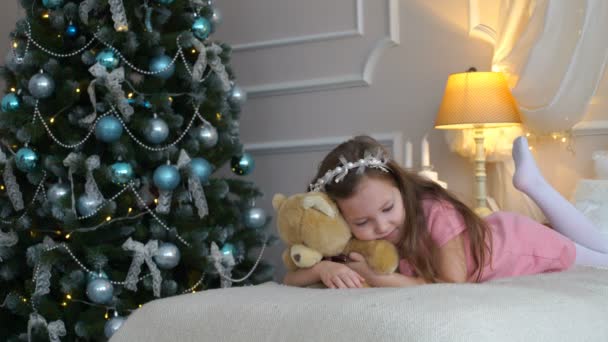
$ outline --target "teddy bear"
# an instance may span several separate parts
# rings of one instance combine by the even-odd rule
[[[272,204],[276,212],[277,227],[280,238],[287,246],[282,256],[283,261],[289,271],[294,271],[300,268],[310,268],[325,258],[347,255],[352,252],[356,252],[362,255],[373,270],[380,274],[388,274],[393,272],[397,269],[399,260],[398,252],[393,244],[384,240],[361,241],[354,238],[347,224],[342,217],[335,203],[324,192],[309,192],[295,194],[288,197],[282,194],[277,194],[273,197]]]

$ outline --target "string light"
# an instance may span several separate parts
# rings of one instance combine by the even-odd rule
[[[117,31],[121,32],[128,31],[128,26],[126,25],[122,25],[118,27],[117,30]]]
[[[76,88],[76,93],[80,93],[81,92],[80,88]]]
[[[155,198],[154,201],[155,204],[158,204],[158,198]]]
[[[532,151],[533,150],[533,146],[529,146],[529,150]]]
[[[568,140],[567,139],[566,137],[562,137],[561,142],[564,143]]]
[[[30,231],[30,236],[32,237],[36,237],[36,235],[37,235],[35,231]]]
[[[53,118],[52,116],[49,121],[52,125],[53,124],[55,120],[54,116]]]
[[[65,235],[66,240],[67,239],[70,239],[71,235],[71,233],[69,233]]]
[[[48,19],[50,16],[49,12],[45,12],[47,11],[43,12],[42,17],[44,19]]]
[[[132,98],[134,94],[132,92],[128,94],[128,98],[131,99]]]
[[[109,318],[109,314],[107,310],[104,315],[104,317],[107,321]]]
[[[107,222],[111,221],[112,217],[111,216],[107,216],[106,219]]]
[[[66,294],[66,298],[69,300],[73,299],[71,298],[73,297],[69,294]]]
[[[141,308],[144,306],[141,304],[139,304],[138,307]]]
[[[133,209],[130,207],[128,209],[128,213],[131,213]]]
[[[62,37],[61,34],[58,34],[57,37],[60,38]]]
[[[64,301],[64,303],[63,301],[61,305],[64,307],[66,307],[68,303]]]
[[[198,51],[197,50],[193,48],[192,51],[193,55],[194,54]]]
[[[62,231],[61,233],[61,230],[56,230],[56,232],[54,232],[58,235],[61,235]]]
[[[10,90],[12,92],[16,92],[16,88],[15,87],[11,87]]]
[[[1,191],[5,190],[5,186],[4,185],[0,185],[0,190],[3,190]]]
[[[216,117],[218,121],[222,119],[222,114],[218,112],[217,114],[216,112]]]
[[[168,98],[169,102],[173,102],[173,98],[171,96]]]
[[[13,48],[17,48],[18,47],[18,43],[19,42],[15,41],[13,43]]]
[[[23,297],[22,300],[22,302],[26,303],[27,302],[27,298]]]

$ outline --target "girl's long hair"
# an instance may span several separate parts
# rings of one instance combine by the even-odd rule
[[[390,159],[387,165],[391,173],[372,168],[366,168],[363,173],[351,172],[339,183],[331,182],[325,185],[325,192],[334,200],[350,198],[354,194],[360,181],[365,177],[388,180],[396,186],[402,195],[405,213],[404,234],[399,246],[401,256],[407,260],[418,275],[428,282],[443,282],[438,273],[437,246],[431,238],[422,206],[422,199],[429,199],[448,202],[459,212],[464,221],[470,244],[470,249],[476,265],[477,276],[475,281],[481,281],[483,265],[486,265],[487,258],[491,258],[491,233],[486,223],[467,206],[446,190],[436,183],[401,168],[394,160]],[[348,161],[354,161],[364,158],[366,154],[376,155],[378,150],[382,151],[382,155],[388,158],[388,153],[384,147],[374,139],[368,136],[357,136],[339,145],[326,156],[319,166],[317,174],[311,183],[313,183],[327,172],[341,165],[340,157],[344,157]]]

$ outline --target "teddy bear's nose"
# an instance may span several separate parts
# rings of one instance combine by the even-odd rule
[[[293,258],[295,262],[300,262],[301,257],[300,254],[295,254],[294,253]]]

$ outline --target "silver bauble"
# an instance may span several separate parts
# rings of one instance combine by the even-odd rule
[[[244,211],[243,216],[243,221],[245,226],[249,228],[260,228],[265,224],[266,220],[266,215],[265,211],[261,208],[249,208]]]
[[[159,144],[165,141],[169,135],[169,128],[166,122],[160,118],[154,117],[147,122],[144,131],[144,135],[146,139],[149,143],[155,144]]]
[[[160,245],[153,258],[158,267],[166,270],[171,269],[178,265],[181,255],[179,249],[175,245],[171,243],[165,242]]]
[[[113,317],[107,321],[104,327],[104,335],[109,339],[122,325],[126,320],[124,317],[116,316],[114,317]]]
[[[113,295],[113,286],[108,279],[101,278],[97,278],[87,283],[86,293],[88,298],[93,302],[99,304],[105,304],[109,303],[112,299]]]
[[[218,133],[216,128],[209,124],[205,124],[200,126],[199,126],[194,129],[194,134],[196,138],[201,144],[205,148],[212,148],[217,144],[218,140]]]
[[[102,203],[99,201],[86,195],[87,194],[84,194],[79,197],[77,201],[76,206],[78,213],[82,216],[89,216],[93,214]]]
[[[51,185],[47,192],[47,199],[53,204],[58,204],[65,198],[71,195],[71,189],[69,184],[65,183],[58,183]]]
[[[28,84],[28,89],[31,95],[37,99],[41,99],[46,98],[52,95],[55,89],[55,83],[51,76],[45,73],[38,73],[31,78]]]
[[[246,102],[247,98],[247,95],[245,91],[238,86],[234,85],[229,94],[229,99],[232,103],[240,105],[242,105]]]

